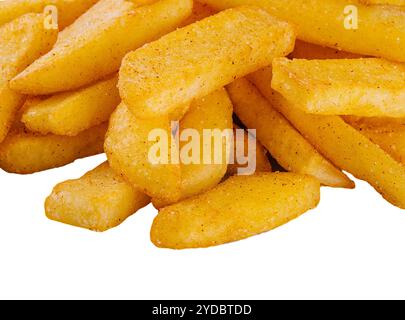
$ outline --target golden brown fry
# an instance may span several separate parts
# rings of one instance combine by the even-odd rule
[[[405,117],[405,65],[374,58],[364,59],[342,59],[314,60],[277,58],[273,62],[273,71],[272,88],[280,93],[293,104],[308,113],[323,115],[352,115],[374,117]]]
[[[95,231],[105,231],[121,224],[124,220],[149,203],[151,199],[134,188],[127,182],[118,175],[109,167],[108,163],[104,163],[93,170],[87,173],[79,179],[66,181],[59,184],[55,187],[45,203],[45,208],[46,214],[49,219],[79,227],[86,228]]]
[[[347,116],[343,116],[344,120],[349,123],[355,126],[363,128],[380,129],[385,129],[391,127],[405,126],[405,118],[398,118],[376,117],[367,117]]]
[[[29,106],[25,108],[22,117],[22,121],[29,130],[43,134],[50,134],[74,136],[83,131],[107,121],[114,110],[120,102],[119,93],[117,87],[118,76],[114,76],[90,86],[76,91],[57,94],[46,99],[34,101],[29,101]]]
[[[251,5],[263,7],[271,14],[296,26],[298,31],[298,38],[307,42],[360,54],[381,57],[396,61],[405,62],[405,41],[400,41],[405,38],[405,12],[401,7],[387,6],[368,6],[348,0],[220,0],[201,0],[201,2],[210,5],[215,9],[220,10],[243,5]],[[353,16],[353,5],[357,8],[358,26],[348,23]]]
[[[390,202],[398,207],[405,208],[405,166],[397,162],[377,145],[372,142],[362,134],[344,121],[340,116],[319,116],[307,114],[302,111],[290,103],[279,94],[273,91],[270,86],[270,82],[264,81],[257,81],[256,83],[261,91],[271,102],[273,107],[280,111],[323,155],[329,159],[337,166],[342,169],[351,173],[358,178],[367,181]],[[261,71],[265,79],[271,78],[271,67]]]
[[[333,165],[320,154],[316,150],[278,111],[274,110],[272,106],[258,91],[254,86],[245,79],[239,79],[227,87],[234,105],[234,111],[242,122],[249,128],[256,129],[258,138],[277,161],[286,169],[293,172],[311,175],[317,178],[324,185],[334,187],[354,188],[354,184],[348,177]],[[256,82],[265,81],[264,79],[259,79],[258,76],[252,75],[252,80]]]
[[[396,160],[404,165],[405,165],[405,124],[387,124],[384,126],[380,123],[376,126],[370,126],[370,123],[359,121],[348,121],[348,119],[344,120],[358,130],[372,141],[378,145],[389,154]]]
[[[0,27],[0,143],[4,139],[11,126],[14,121],[16,113],[22,105],[24,101],[24,97],[10,89],[9,84],[9,80],[11,79],[36,59],[48,51],[56,40],[57,34],[57,30],[48,30],[44,28],[43,20],[43,16],[39,14],[27,14]]]
[[[205,97],[197,100],[193,102],[188,112],[180,122],[179,135],[180,141],[179,145],[180,153],[181,183],[181,198],[176,201],[166,201],[154,198],[153,203],[155,207],[160,208],[178,201],[178,200],[185,199],[206,191],[216,186],[222,179],[227,171],[229,151],[227,147],[228,139],[222,139],[222,133],[228,134],[227,130],[232,130],[232,115],[233,109],[232,104],[224,88],[217,90]],[[204,131],[211,129],[221,131],[221,135],[211,137],[204,148]],[[203,157],[207,155],[206,151],[211,153],[209,161],[205,162]],[[214,161],[217,154],[222,156]],[[184,163],[188,161],[191,163]]]
[[[162,0],[150,5],[138,7],[143,1],[111,0],[101,0],[71,25],[60,33],[57,43],[51,51],[36,61],[11,81],[11,86],[14,90],[33,95],[49,94],[57,92],[75,89],[95,82],[117,71],[125,54],[149,42],[174,29],[192,12],[192,0]]]
[[[287,173],[262,173],[254,176],[234,176],[215,188],[206,193],[162,209],[154,221],[151,232],[151,240],[158,247],[175,249],[198,248],[213,246],[243,239],[265,232],[280,226],[297,217],[307,211],[317,206],[320,196],[320,186],[318,180],[309,176]]]
[[[159,118],[144,120],[137,118],[132,114],[123,102],[115,111],[111,117],[108,131],[105,143],[105,150],[111,167],[118,173],[124,177],[132,184],[151,197],[161,199],[170,203],[178,201],[181,196],[181,173],[180,164],[174,162],[171,157],[173,148],[169,142],[166,151],[164,147],[160,148],[162,154],[160,158],[154,157],[153,146],[156,146],[160,136],[154,136],[153,132],[159,133],[158,130],[166,135],[169,140],[172,135],[170,123],[167,118]]]
[[[272,172],[272,167],[269,160],[267,156],[267,151],[262,145],[257,138],[253,136],[244,130],[243,142],[239,141],[244,147],[244,156],[248,158],[248,163],[250,163],[254,160],[252,155],[254,154],[248,153],[249,140],[255,140],[256,148],[256,158],[255,160],[256,164],[256,168],[255,173],[266,172]],[[238,169],[247,167],[247,164],[245,165],[236,162],[228,164],[227,172],[227,176],[236,175],[239,171]],[[238,151],[236,150],[239,136],[235,133],[237,129],[242,130],[236,125],[234,125],[235,129],[234,130],[234,155]]]
[[[201,98],[236,79],[270,63],[274,57],[286,55],[292,51],[295,38],[294,30],[290,25],[274,18],[263,10],[251,7],[242,7],[228,10],[173,32],[127,55],[120,70],[119,86],[121,97],[133,113],[139,117],[148,118],[165,115],[171,117],[179,115],[179,109],[183,110],[195,99]]]
[[[74,137],[50,135],[40,135],[21,130],[10,133],[0,146],[0,168],[10,173],[27,174],[33,173],[63,166],[72,162],[77,159],[95,155],[103,152],[103,143],[107,125],[104,124],[87,130]]]
[[[40,13],[44,12],[45,6],[52,5],[57,7],[58,21],[59,29],[62,29],[69,25],[73,22],[99,0],[2,0],[0,3],[0,25],[13,20],[27,13]]]

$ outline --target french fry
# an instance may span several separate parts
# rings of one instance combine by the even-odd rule
[[[41,135],[20,130],[10,133],[0,146],[0,168],[10,173],[29,174],[46,170],[63,166],[72,162],[78,159],[98,154],[103,152],[103,143],[107,125],[104,124],[87,130],[74,137],[50,135]]]
[[[342,169],[351,173],[358,178],[367,181],[391,203],[401,208],[405,208],[405,166],[397,162],[377,145],[347,123],[340,116],[321,116],[306,114],[289,102],[279,94],[271,89],[270,82],[259,80],[271,78],[271,68],[266,68],[256,75],[257,80],[255,83],[261,91],[269,100],[274,108],[280,111],[323,155],[329,159],[337,166]]]
[[[108,120],[111,114],[120,102],[119,92],[116,86],[118,81],[117,75],[90,86],[76,91],[57,94],[46,99],[33,101],[30,98],[29,106],[25,108],[22,117],[22,121],[29,130],[43,134],[49,134],[74,136],[85,130],[98,125]]]
[[[363,57],[363,56],[348,52],[340,50],[308,43],[303,41],[297,40],[295,46],[294,51],[288,56],[295,59],[307,59],[311,60],[316,59],[352,59],[359,58]]]
[[[180,151],[181,185],[181,198],[176,201],[188,198],[213,188],[221,181],[227,171],[229,151],[227,147],[227,138],[223,139],[222,133],[232,129],[232,113],[233,109],[232,104],[224,88],[222,88],[210,94],[202,99],[199,99],[193,102],[188,112],[180,122],[179,135],[180,139],[179,146]],[[221,130],[221,136],[215,137],[216,136],[209,137],[210,141],[204,141],[204,130]],[[152,201],[155,207],[160,208],[173,203],[173,201],[166,201],[154,198]],[[204,157],[209,148],[211,156],[206,163]],[[216,163],[214,157],[221,153],[221,157]],[[197,138],[192,131],[187,132],[190,129],[197,133]],[[184,163],[185,159],[193,163]],[[218,137],[219,143],[215,142]],[[192,152],[191,156],[189,153],[190,149]]]
[[[175,249],[198,248],[209,247],[243,239],[271,230],[284,224],[318,205],[320,194],[320,186],[318,180],[312,177],[290,173],[263,173],[252,176],[234,176],[215,188],[206,193],[162,209],[154,220],[151,231],[151,240],[157,247]]]
[[[307,42],[338,49],[359,54],[381,57],[396,61],[405,62],[405,42],[400,40],[405,38],[405,13],[402,8],[391,6],[369,6],[359,3],[355,3],[351,0],[290,0],[286,1],[274,0],[200,0],[216,9],[220,10],[243,5],[251,5],[263,7],[271,14],[296,26],[298,31],[298,38]],[[358,18],[358,24],[353,23]]]
[[[290,25],[274,18],[262,9],[250,7],[242,7],[225,11],[171,33],[127,55],[124,60],[120,70],[119,85],[120,93],[123,100],[134,114],[143,118],[150,118],[161,116],[177,117],[180,110],[186,111],[190,103],[195,99],[201,98],[231,82],[236,79],[270,63],[274,57],[286,55],[292,51],[296,34]]]
[[[166,153],[169,157],[164,161],[160,159],[155,159],[151,153],[154,145],[162,141],[152,135],[154,130],[159,130],[166,134],[169,140],[172,136],[170,121],[166,118],[159,118],[144,120],[137,118],[132,114],[124,103],[120,104],[111,117],[108,131],[105,142],[105,150],[111,167],[133,185],[152,198],[157,198],[163,201],[171,203],[178,201],[181,196],[181,171],[180,164],[173,161],[172,157],[173,151],[172,144],[168,142]],[[167,155],[160,155],[163,157]]]
[[[28,94],[35,95],[51,94],[62,91],[72,90],[95,82],[117,71],[125,54],[162,35],[174,29],[192,12],[192,0],[164,0],[148,5],[138,7],[145,1],[109,0],[101,0],[66,29],[60,33],[57,43],[51,51],[36,61],[11,81],[10,85],[14,90]]]
[[[396,160],[404,165],[405,165],[405,125],[387,125],[383,126],[382,123],[378,123],[377,122],[378,126],[370,126],[370,124],[359,121],[347,121],[348,119],[344,120],[358,130],[376,144],[378,145],[389,154]]]
[[[148,204],[150,199],[127,182],[118,175],[109,167],[108,163],[104,163],[93,170],[87,173],[79,179],[66,181],[59,184],[55,187],[45,203],[45,208],[46,214],[49,219],[79,227],[101,232],[117,226],[134,213]]]
[[[272,88],[279,92],[291,103],[305,112],[313,114],[326,115],[351,115],[375,117],[405,117],[405,65],[389,62],[385,60],[372,58],[366,59],[305,60],[301,59],[290,60],[285,58],[281,58],[273,60],[273,71]]]
[[[249,158],[248,159],[249,164],[253,159],[253,155],[250,153],[248,153],[249,140],[254,139],[256,146],[256,158],[255,160],[256,164],[256,168],[255,173],[268,172],[272,172],[272,167],[270,162],[267,156],[267,151],[259,141],[253,136],[246,131],[244,131],[243,142],[238,142],[244,144],[244,156]],[[227,177],[232,176],[237,174],[240,168],[246,168],[248,165],[242,165],[236,162],[228,164],[227,173]],[[238,137],[235,130],[240,129],[237,125],[234,125],[234,155],[237,151]]]
[[[57,37],[57,30],[49,30],[44,28],[43,20],[43,16],[39,14],[27,14],[0,27],[0,123],[0,142],[4,140],[15,118],[16,111],[23,105],[24,97],[10,89],[9,82],[12,78],[40,56],[50,50]]]
[[[57,21],[60,29],[62,29],[69,25],[73,22],[99,0],[2,0],[0,3],[0,25],[11,21],[27,13],[43,13],[45,8],[50,5],[57,7]]]
[[[249,128],[256,129],[258,139],[278,162],[282,166],[287,170],[298,173],[311,175],[317,178],[324,185],[334,187],[354,188],[354,184],[348,177],[327,160],[320,154],[316,150],[278,111],[274,110],[272,106],[258,91],[252,84],[245,79],[239,79],[227,87],[234,105],[234,111],[242,122]],[[252,81],[257,79],[253,76]]]

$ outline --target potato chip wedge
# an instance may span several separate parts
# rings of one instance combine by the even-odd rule
[[[387,6],[368,6],[348,0],[290,0],[286,1],[274,0],[200,0],[216,9],[220,10],[243,5],[251,5],[263,7],[271,14],[296,26],[298,31],[298,38],[303,41],[359,54],[381,57],[394,61],[405,62],[405,15],[404,11],[401,7]]]
[[[373,127],[365,125],[361,122],[354,122],[356,121],[348,122],[346,118],[345,121],[346,121],[376,144],[378,145],[389,154],[396,160],[404,165],[405,165],[405,125],[397,125],[375,126]]]
[[[46,199],[45,206],[46,215],[49,219],[79,227],[85,228],[99,232],[108,230],[121,224],[124,220],[149,203],[150,199],[131,185],[118,175],[109,167],[108,163],[104,163],[93,170],[87,173],[79,179],[66,181],[59,184],[54,188],[50,196]]]
[[[278,93],[271,89],[270,82],[257,82],[260,90],[271,102],[273,107],[280,111],[326,158],[330,159],[335,165],[342,169],[351,173],[358,178],[367,181],[391,203],[401,208],[405,208],[405,166],[399,163],[378,146],[354,128],[348,124],[340,116],[322,116],[307,114],[303,112],[297,107],[290,103]],[[266,75],[266,79],[271,78],[271,68],[260,71]]]
[[[179,108],[187,107],[195,99],[201,98],[231,82],[235,79],[271,63],[274,57],[286,55],[292,51],[295,38],[294,30],[290,25],[274,18],[262,9],[251,7],[242,7],[225,11],[178,30],[127,55],[124,60],[119,75],[119,88],[122,99],[136,116],[144,118],[152,118],[158,116],[168,116],[173,119],[173,114],[177,116]]]
[[[272,167],[268,157],[267,156],[267,151],[255,136],[253,136],[244,129],[244,134],[241,138],[237,133],[236,130],[243,130],[236,125],[234,125],[234,154],[237,154],[237,147],[238,143],[243,144],[244,156],[248,159],[246,164],[241,164],[235,161],[236,162],[228,164],[227,172],[227,176],[235,175],[239,173],[241,168],[246,168],[254,159],[255,165],[255,173],[268,172],[272,172]],[[254,154],[248,152],[250,143],[255,143],[256,145],[255,159],[253,158]]]
[[[277,161],[282,166],[287,170],[298,173],[311,175],[317,178],[324,185],[334,187],[354,188],[354,184],[348,177],[322,156],[279,112],[275,110],[272,106],[259,92],[250,82],[245,79],[239,79],[227,87],[234,105],[234,111],[242,122],[249,128],[256,129],[256,133],[259,140]],[[252,79],[256,82],[259,82],[259,76],[252,75]]]
[[[294,50],[289,56],[290,58],[299,59],[307,59],[311,60],[316,59],[354,59],[364,57],[360,55],[340,50],[308,43],[303,41],[297,40],[295,46]]]
[[[8,81],[12,78],[40,56],[50,50],[57,37],[57,30],[48,30],[44,28],[43,17],[41,14],[27,14],[0,27],[0,142],[3,141],[13,122],[17,111],[22,105],[24,101],[24,97],[10,89]]]
[[[233,107],[226,91],[222,88],[201,99],[194,101],[186,115],[181,119],[179,127],[179,141],[181,177],[181,198],[177,200],[185,199],[206,191],[214,187],[220,183],[227,171],[229,154],[231,145],[230,141],[231,137],[233,121],[232,117]],[[172,202],[154,198],[152,203],[159,208],[172,204]]]
[[[317,60],[293,59],[280,58],[273,61],[273,71],[272,88],[280,93],[293,104],[308,113],[327,115],[351,115],[375,117],[405,117],[405,65],[374,58],[364,59],[351,59]]]
[[[117,86],[118,79],[116,75],[92,85],[76,91],[57,94],[45,99],[31,102],[32,98],[29,102],[29,106],[25,108],[22,117],[22,121],[29,130],[43,134],[50,134],[74,136],[85,130],[107,121],[114,110],[121,103]]]
[[[87,130],[74,137],[51,135],[41,135],[21,130],[10,133],[0,146],[0,168],[10,173],[29,174],[63,166],[72,162],[77,159],[95,155],[103,152],[103,144],[107,126],[105,123],[101,125]]]
[[[62,29],[74,22],[78,17],[88,10],[92,6],[99,0],[2,0],[0,3],[0,25],[9,22],[27,13],[43,13],[45,8],[50,5],[57,7],[57,21],[60,29]]]
[[[151,231],[151,240],[157,247],[175,249],[198,248],[209,247],[243,239],[271,230],[284,224],[317,206],[320,196],[320,186],[318,180],[312,177],[290,173],[262,173],[254,176],[234,176],[215,188],[205,193],[161,210],[155,219]]]
[[[39,59],[11,81],[11,87],[17,91],[33,95],[49,94],[57,92],[75,89],[92,83],[117,71],[125,54],[145,44],[176,28],[192,11],[192,0],[162,0],[150,5],[138,7],[142,2],[122,0],[101,0],[77,20],[68,28],[61,32],[56,44],[50,52]]]
[[[178,158],[177,147],[173,148],[170,140],[174,141],[172,134],[170,122],[167,118],[159,118],[144,120],[137,118],[132,114],[124,103],[120,104],[111,117],[105,143],[105,150],[111,167],[133,185],[149,196],[171,203],[178,201],[181,196],[181,175],[180,162],[175,160]],[[166,140],[161,136],[166,135]]]

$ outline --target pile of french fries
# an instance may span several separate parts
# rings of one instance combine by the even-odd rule
[[[104,231],[116,226],[151,202],[159,211],[151,230],[151,240],[158,247],[177,249],[209,247],[239,240],[271,230],[316,207],[320,199],[320,187],[355,188],[354,183],[345,172],[369,183],[390,203],[405,210],[405,0],[399,0],[120,0],[0,0],[0,167],[9,173],[28,174],[66,165],[77,159],[105,152],[109,160],[78,179],[62,182],[55,187],[45,203],[46,216],[52,220],[96,231]],[[240,143],[248,145],[253,138],[256,145],[256,172],[252,175],[237,175],[241,165],[228,163],[225,138],[221,161],[213,163],[155,163],[150,161],[150,132],[158,128],[172,137],[175,133],[170,124],[178,120],[177,134],[181,134],[190,128],[203,135],[205,129],[240,130],[237,125],[256,130],[255,138],[245,131]],[[167,151],[175,154],[178,145],[170,144]],[[276,172],[274,163],[284,169]]]

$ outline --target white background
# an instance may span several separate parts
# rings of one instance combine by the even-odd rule
[[[56,183],[71,178],[76,178],[103,161],[103,155],[76,162],[66,167],[29,176],[8,175],[0,171],[0,298],[44,298],[197,299],[252,299],[321,298],[405,298],[405,212],[388,204],[367,183],[357,182],[357,190],[322,189],[322,202],[318,208],[274,231],[239,242],[214,248],[180,252],[154,248],[149,239],[150,226],[156,213],[152,207],[142,210],[118,227],[105,233],[99,234],[47,220],[43,211],[43,201]]]

